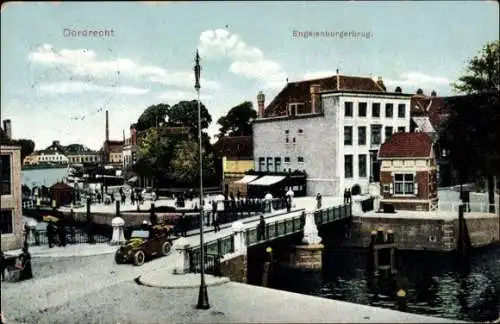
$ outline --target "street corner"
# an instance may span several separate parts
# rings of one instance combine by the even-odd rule
[[[140,276],[135,279],[137,284],[149,287],[168,289],[183,289],[198,288],[200,285],[200,274],[191,273],[177,274],[170,273],[164,270],[159,270],[147,273]],[[218,286],[230,282],[229,277],[219,277],[207,274],[205,276],[205,282],[207,286]]]

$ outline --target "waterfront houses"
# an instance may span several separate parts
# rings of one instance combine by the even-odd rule
[[[381,162],[380,179],[380,187],[381,205],[388,204],[392,205],[398,210],[406,210],[427,211],[436,210],[438,206],[437,173],[436,163],[432,140],[430,136],[423,132],[415,132],[413,133],[399,133],[395,134],[381,146],[378,157]]]
[[[78,144],[73,144],[66,146],[65,151],[68,161],[70,165],[74,165],[86,163],[101,163],[101,156],[100,152],[92,150],[82,145]]]
[[[65,153],[65,148],[59,143],[61,142],[55,139],[52,144],[43,150],[39,151],[39,162],[41,163],[64,164],[68,164],[68,159]]]
[[[137,132],[136,128],[133,123],[130,127],[130,137],[126,138],[125,137],[122,153],[123,166],[123,170],[127,170],[131,168],[137,157],[136,156],[138,148],[137,141]]]
[[[263,92],[257,96],[258,108],[258,117],[253,123],[253,149],[256,170],[272,172],[303,170],[307,173],[307,196],[316,194],[341,196],[345,188],[357,187],[363,193],[379,190],[377,185],[370,188],[370,183],[378,183],[380,169],[377,157],[381,144],[396,132],[408,132],[410,127],[410,100],[412,95],[399,92],[388,92],[381,78],[377,80],[366,77],[336,75],[326,78],[288,83],[266,108]]]
[[[246,195],[246,186],[242,186],[237,182],[244,178],[246,172],[254,169],[254,166],[252,136],[226,136],[219,139],[214,145],[214,149],[222,160],[222,172],[223,176],[222,181],[224,193],[236,193],[239,191],[242,195]]]

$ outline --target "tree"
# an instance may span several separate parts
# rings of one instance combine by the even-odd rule
[[[199,146],[197,140],[191,136],[188,138],[183,140],[176,146],[173,160],[172,161],[173,175],[174,179],[182,183],[189,184],[195,186],[199,181]],[[207,153],[204,149],[203,154],[203,176],[204,180],[213,177],[215,173],[214,161],[214,157],[212,153]]]
[[[252,122],[257,116],[257,112],[253,108],[252,102],[246,101],[230,109],[226,116],[221,116],[217,122],[220,125],[218,137],[231,136],[251,136],[253,132],[252,131]]]
[[[443,126],[440,136],[442,138],[443,146],[449,149],[451,163],[461,174],[461,180],[469,174],[473,176],[478,174],[488,177],[488,193],[490,208],[490,212],[494,212],[495,176],[500,175],[500,132],[498,128],[500,111],[499,99],[500,83],[499,79],[500,73],[500,41],[488,43],[482,50],[480,55],[471,59],[466,69],[467,74],[459,78],[458,82],[452,84],[455,91],[467,94],[468,96],[456,97],[449,100],[451,112],[450,116]]]
[[[466,69],[467,74],[459,78],[458,82],[452,84],[455,91],[468,94],[475,93],[479,93],[495,91],[500,91],[500,41],[495,41],[485,45],[480,54],[469,61],[469,63]]]
[[[18,140],[7,138],[7,136],[3,133],[2,132],[0,140],[1,144],[5,145],[20,146],[21,148],[21,164],[24,159],[27,156],[33,153],[34,151],[35,145],[34,141],[33,141],[29,139],[16,139]]]
[[[198,111],[197,100],[190,101],[181,101],[170,108],[167,113],[168,121],[168,125],[173,126],[181,126],[190,127],[191,132],[194,136],[198,136]],[[208,127],[212,121],[212,118],[207,109],[202,103],[200,103],[201,117],[201,125],[202,131]]]
[[[143,131],[148,129],[152,127],[158,126],[160,123],[164,122],[170,107],[168,104],[158,104],[147,107],[144,112],[140,116],[136,125],[136,131]]]

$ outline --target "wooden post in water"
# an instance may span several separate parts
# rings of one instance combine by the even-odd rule
[[[268,287],[269,283],[269,275],[272,270],[272,260],[273,262],[272,248],[267,246],[266,251],[266,260],[264,263],[263,267],[262,282],[262,286],[264,287]]]
[[[371,241],[370,246],[372,251],[373,263],[373,276],[379,276],[381,271],[387,275],[396,273],[395,256],[395,247],[394,234],[392,230],[388,230],[386,237],[384,234],[384,230],[380,228],[371,232]],[[380,254],[381,252],[387,256],[389,260],[380,260]]]

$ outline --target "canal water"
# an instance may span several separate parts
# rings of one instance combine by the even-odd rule
[[[62,168],[40,169],[34,169],[22,170],[21,183],[31,188],[35,186],[41,186],[43,185],[49,187],[61,180],[68,175],[68,171],[66,167]]]
[[[459,262],[453,253],[398,251],[397,256],[397,264],[398,272],[394,277],[375,279],[368,270],[368,250],[342,249],[325,249],[323,257],[323,271],[307,272],[287,269],[276,265],[270,287],[293,292],[384,308],[397,309],[395,296],[398,289],[403,288],[407,294],[407,312],[466,321],[491,321],[498,318],[500,305],[500,249],[491,249],[487,251],[475,252],[468,260]]]

